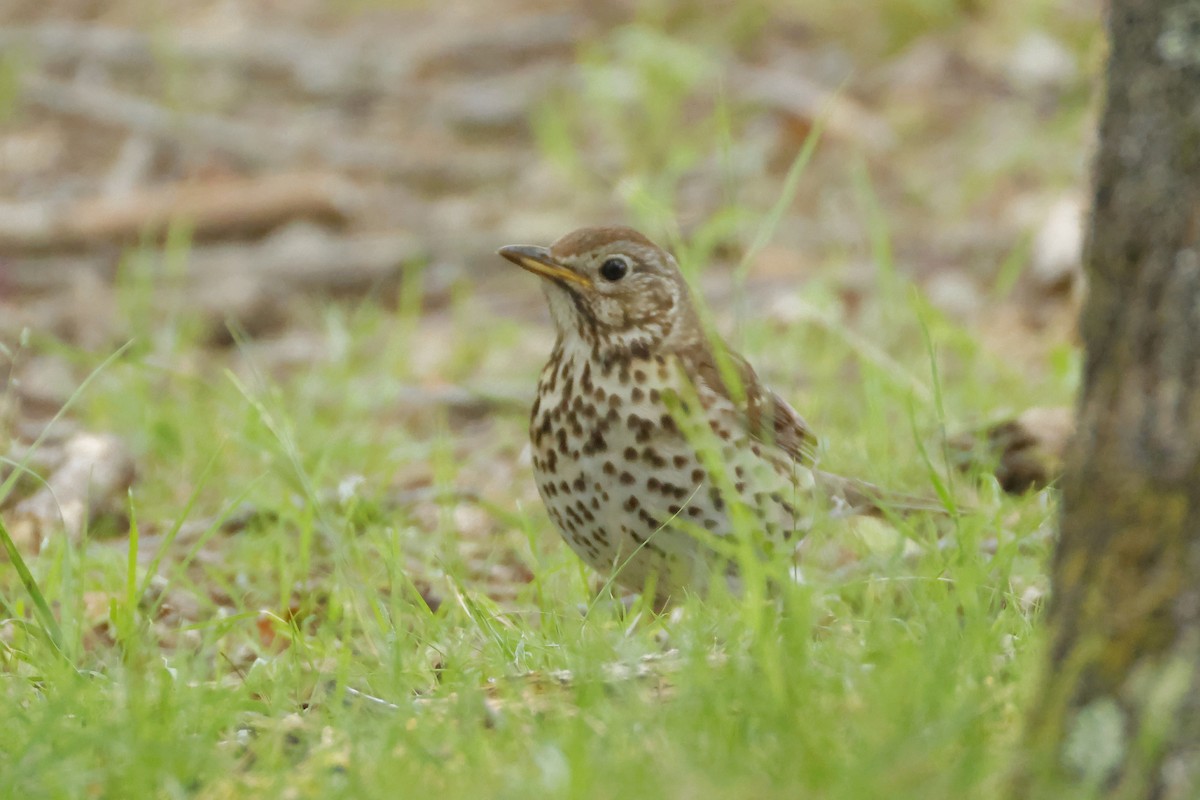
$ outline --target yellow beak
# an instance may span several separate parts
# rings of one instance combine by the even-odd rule
[[[586,288],[592,285],[590,279],[570,268],[555,261],[546,247],[514,245],[499,248],[498,254],[526,270],[543,277],[563,282],[573,283]]]

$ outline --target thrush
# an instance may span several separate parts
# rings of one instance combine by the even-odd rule
[[[815,437],[799,413],[761,381],[751,365],[705,329],[674,257],[638,232],[622,226],[577,229],[546,247],[506,245],[497,252],[540,278],[558,336],[548,362],[540,374],[530,419],[533,473],[547,512],[569,546],[592,567],[635,592],[651,586],[659,603],[689,592],[703,593],[716,573],[736,584],[738,559],[730,555],[736,531],[752,531],[754,552],[789,546],[807,530],[818,513],[879,513],[881,492],[872,485],[823,472],[815,467]]]

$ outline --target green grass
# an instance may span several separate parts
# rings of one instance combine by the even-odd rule
[[[970,509],[949,529],[926,521],[813,532],[818,568],[774,599],[714,597],[664,619],[594,598],[593,583],[557,537],[533,496],[528,468],[515,465],[524,439],[524,412],[505,409],[466,423],[434,408],[410,413],[394,408],[393,391],[413,370],[406,343],[425,322],[389,316],[376,307],[313,309],[316,334],[341,355],[270,380],[253,369],[252,345],[229,359],[201,354],[163,320],[81,392],[75,406],[89,428],[119,431],[137,452],[141,476],[129,499],[137,532],[72,544],[57,536],[28,564],[39,591],[62,624],[62,659],[39,631],[34,605],[14,574],[2,573],[8,612],[27,623],[5,627],[0,797],[139,796],[394,796],[397,789],[454,796],[655,796],[990,797],[1001,785],[1036,658],[1036,625],[1019,595],[1042,580],[1049,510],[1038,499],[1008,500],[942,468],[939,431],[1033,389],[984,356],[967,333],[938,317],[894,277],[872,302],[897,304],[885,329],[871,332],[903,372],[865,357],[840,327],[744,322],[747,349],[825,436],[828,464],[901,488],[928,491],[932,469]],[[505,364],[465,331],[447,347],[441,378],[480,386],[513,371],[532,386],[540,359]],[[170,531],[192,519],[220,517],[245,502],[257,509],[251,526],[234,534],[209,528],[185,541]],[[503,351],[525,335],[515,321],[488,318],[491,346]],[[388,492],[415,474],[429,498],[393,505]],[[643,678],[612,676],[613,666],[642,664]],[[507,495],[486,478],[495,469],[512,476]],[[531,581],[495,578],[514,566],[534,575]],[[462,314],[478,320],[482,303],[466,295]],[[337,487],[360,475],[354,492],[339,499]],[[928,353],[937,357],[941,386],[934,386]],[[350,689],[384,699],[395,709],[363,700]],[[187,601],[196,608],[177,619],[171,610]],[[820,305],[820,282],[806,289]],[[997,538],[992,556],[979,545]],[[443,600],[432,611],[422,595]],[[83,365],[103,356],[76,354]]]

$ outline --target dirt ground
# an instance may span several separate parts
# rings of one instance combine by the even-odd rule
[[[1071,344],[1080,293],[1081,225],[1100,51],[1099,3],[1077,0],[1047,11],[1033,4],[929,3],[942,11],[922,17],[886,1],[860,24],[828,3],[793,9],[763,1],[720,11],[681,1],[639,11],[636,3],[454,2],[17,2],[0,18],[0,341],[12,349],[28,331],[98,357],[118,347],[137,328],[121,293],[148,284],[160,306],[195,318],[201,343],[218,355],[237,341],[273,342],[280,369],[305,359],[291,333],[311,325],[314,301],[396,303],[409,272],[421,270],[425,316],[445,315],[447,299],[468,287],[501,314],[546,321],[539,295],[493,255],[497,245],[546,242],[575,227],[609,221],[650,225],[652,235],[706,240],[700,286],[716,307],[724,305],[744,258],[749,313],[789,316],[772,297],[816,275],[831,277],[849,322],[878,278],[881,257],[920,288],[930,302],[1020,369],[1043,372],[1053,351]],[[92,366],[60,352],[7,366],[4,438],[20,453]],[[788,171],[815,130],[822,137],[791,198],[785,195]],[[755,230],[782,196],[779,221],[766,247],[751,250]],[[519,404],[529,391],[499,385],[492,392]]]

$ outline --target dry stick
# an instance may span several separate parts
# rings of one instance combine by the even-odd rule
[[[471,186],[510,177],[519,166],[512,158],[480,154],[456,154],[452,160],[436,161],[408,155],[395,145],[341,138],[326,131],[313,134],[293,126],[264,127],[206,114],[176,111],[107,87],[64,82],[29,73],[21,79],[23,99],[52,112],[83,117],[97,123],[122,128],[173,143],[182,141],[218,150],[254,166],[279,168],[314,161],[334,168],[441,187]]]
[[[461,70],[497,73],[559,52],[567,60],[578,40],[582,18],[572,13],[524,15],[496,25],[429,34],[411,35],[400,44],[391,36],[315,36],[299,30],[252,30],[242,33],[187,31],[185,36],[152,37],[134,30],[70,23],[50,23],[21,27],[0,28],[0,52],[14,49],[33,53],[36,62],[51,67],[71,67],[84,60],[119,68],[148,68],[165,59],[177,59],[197,65],[284,74],[302,89],[316,93],[338,94],[365,88],[393,95],[405,91],[411,82],[403,80],[419,72]]]
[[[320,234],[299,236],[289,234],[254,243],[213,245],[192,248],[182,266],[184,278],[205,286],[228,276],[240,276],[263,284],[275,292],[308,292],[327,295],[356,294],[397,280],[405,265],[423,263],[428,259],[428,251],[416,238],[401,234],[360,235],[345,237]],[[48,292],[61,290],[75,281],[80,271],[104,271],[107,262],[101,259],[30,258],[0,262],[0,292]]]
[[[359,203],[355,188],[335,172],[306,172],[244,177],[234,176],[211,180],[169,184],[133,190],[114,197],[102,196],[66,203],[37,202],[4,204],[0,216],[0,253],[86,249],[109,243],[130,243],[165,234],[172,223],[185,224],[196,240],[262,233],[296,218],[339,224],[347,221]]]

